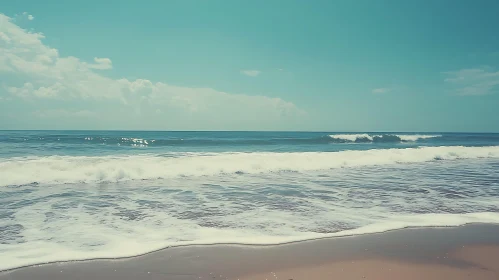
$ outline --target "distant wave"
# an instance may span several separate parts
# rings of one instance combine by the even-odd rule
[[[415,135],[409,134],[405,135],[389,134],[334,134],[328,136],[336,142],[344,143],[353,142],[357,143],[378,142],[410,142],[427,139],[434,138],[442,137],[442,135]]]
[[[384,142],[388,143],[405,142],[413,142],[426,139],[441,137],[441,135],[422,135],[368,134],[333,134],[313,137],[267,138],[181,138],[151,139],[135,137],[116,137],[94,136],[68,135],[52,135],[33,137],[15,137],[0,139],[0,142],[8,143],[39,144],[53,143],[64,144],[78,144],[89,145],[93,144],[140,147],[165,146],[233,146],[256,145],[304,145],[340,143],[363,143]]]
[[[0,160],[0,186],[29,184],[34,183],[75,183],[112,182],[132,180],[144,180],[185,176],[206,176],[226,174],[252,174],[287,171],[302,172],[338,168],[423,162],[438,160],[471,159],[480,158],[499,158],[499,146],[479,147],[446,146],[398,149],[376,149],[364,151],[273,153],[268,152],[248,153],[175,153],[169,156],[145,155],[121,156],[60,156],[38,157],[19,157]]]

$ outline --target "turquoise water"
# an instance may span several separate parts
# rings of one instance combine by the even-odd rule
[[[499,144],[499,134],[431,133],[356,133],[300,132],[168,132],[140,131],[0,131],[0,157],[24,156],[69,155],[82,155],[87,156],[107,154],[132,154],[151,153],[158,154],[172,152],[307,152],[311,151],[324,152],[351,150],[398,148],[428,146],[493,146]]]
[[[453,226],[471,222],[499,223],[499,134],[431,133],[355,133],[309,132],[148,132],[116,131],[0,131],[0,270],[24,265],[54,261],[129,256],[140,254],[168,246],[184,244],[228,243],[272,244],[305,239],[383,231],[412,226]]]

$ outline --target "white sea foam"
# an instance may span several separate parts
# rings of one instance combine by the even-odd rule
[[[241,244],[264,245],[280,244],[313,239],[375,233],[410,227],[458,226],[470,223],[499,223],[499,213],[482,212],[484,213],[456,214],[428,214],[395,216],[382,222],[371,224],[354,229],[329,234],[289,232],[283,232],[284,236],[277,236],[267,235],[263,232],[241,229],[231,229],[201,228],[193,224],[177,221],[172,221],[171,217],[164,217],[168,227],[135,226],[126,233],[97,224],[87,223],[86,226],[79,224],[72,225],[64,220],[59,221],[62,234],[67,234],[70,241],[79,244],[96,240],[102,242],[98,249],[87,246],[74,247],[44,240],[43,231],[33,229],[26,235],[34,235],[38,241],[34,241],[18,244],[0,245],[0,271],[17,267],[59,261],[69,261],[102,258],[110,258],[131,257],[171,246],[217,244]],[[174,235],[197,239],[190,241],[164,241],[169,237]],[[87,228],[90,224],[94,227],[90,232]],[[73,226],[72,230],[67,230],[69,226]],[[80,239],[74,240],[79,235]],[[92,217],[85,217],[86,220]]]
[[[441,135],[418,135],[414,134],[414,135],[410,134],[406,135],[402,134],[334,134],[328,136],[332,138],[343,141],[352,142],[364,140],[373,141],[376,137],[380,138],[385,137],[396,137],[402,141],[417,141],[421,139],[425,139],[441,137]]]
[[[122,141],[126,142],[130,142],[135,143],[131,145],[139,146],[143,147],[148,145],[149,144],[148,140],[139,138],[121,138]],[[151,141],[154,142],[154,141],[155,140]]]
[[[330,135],[328,136],[334,139],[343,140],[347,141],[354,142],[359,139],[367,139],[371,141],[373,140],[373,136],[372,136],[368,134],[337,134],[333,135]]]
[[[29,184],[36,182],[42,184],[69,183],[108,182],[179,177],[184,176],[206,176],[236,173],[264,173],[286,171],[304,172],[316,170],[364,166],[398,164],[423,162],[437,160],[472,159],[477,158],[499,158],[499,146],[483,147],[469,147],[453,146],[451,147],[431,147],[396,149],[377,149],[362,151],[320,152],[269,153],[193,153],[180,156],[173,156],[169,157],[150,155],[116,156],[61,156],[39,157],[19,157],[0,160],[0,186]]]
[[[0,270],[44,262],[133,256],[169,246],[195,244],[234,243],[257,244],[274,244],[318,238],[380,232],[407,227],[442,226],[456,226],[474,222],[499,223],[497,196],[499,178],[496,170],[498,162],[496,158],[423,162],[412,164],[395,164],[326,170],[303,170],[299,172],[244,174],[225,176],[192,176],[178,177],[179,171],[193,163],[200,165],[210,162],[229,171],[230,162],[245,168],[252,165],[240,165],[243,159],[254,165],[261,161],[272,166],[279,162],[286,162],[278,168],[294,168],[294,161],[301,161],[302,167],[312,162],[327,162],[343,153],[310,153],[306,158],[302,153],[274,154],[192,154],[174,154],[177,158],[161,158],[158,163],[155,156],[134,156],[117,158],[97,157],[88,162],[75,161],[69,164],[66,157],[64,163],[74,177],[78,165],[84,170],[93,164],[100,169],[103,163],[124,168],[139,165],[145,170],[170,160],[179,160],[169,164],[179,168],[170,179],[149,181],[129,181],[125,183],[91,185],[71,184],[7,187],[1,188],[0,204],[8,209],[0,220]],[[444,158],[446,153],[454,153],[448,158],[490,156],[498,150],[455,147],[441,147],[438,153],[431,149],[386,150],[390,154],[397,153],[405,158],[423,153]],[[369,154],[373,164],[379,155],[367,151],[340,158],[364,160]]]
[[[394,135],[398,137],[403,141],[416,141],[421,139],[425,139],[436,138],[441,137],[441,135]]]

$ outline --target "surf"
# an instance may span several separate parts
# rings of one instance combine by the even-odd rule
[[[182,177],[199,176],[219,176],[239,174],[252,174],[286,172],[306,172],[310,171],[380,165],[391,165],[417,163],[439,160],[450,160],[488,158],[499,158],[499,146],[475,147],[453,146],[442,146],[440,147],[429,147],[394,149],[349,150],[334,152],[234,152],[210,153],[200,152],[182,153],[127,155],[99,156],[73,156],[21,157],[5,158],[0,160],[0,186],[35,184],[99,183],[104,182],[117,182],[133,180],[147,180]]]

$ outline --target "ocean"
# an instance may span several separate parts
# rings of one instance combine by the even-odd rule
[[[0,131],[0,270],[46,262],[134,256],[170,246],[197,244],[233,243],[238,244],[276,244],[318,238],[380,232],[408,227],[455,226],[471,223],[499,223],[499,134],[446,133],[370,133],[294,132],[168,132],[136,131]]]

